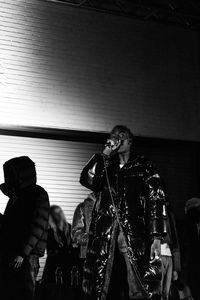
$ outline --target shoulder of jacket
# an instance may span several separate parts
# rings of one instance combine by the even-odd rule
[[[36,185],[33,187],[33,191],[32,191],[37,199],[41,199],[39,200],[42,201],[44,203],[48,203],[49,205],[49,197],[47,191],[42,187],[38,185]]]
[[[47,192],[44,188],[39,185],[35,185],[34,188],[37,193],[46,194],[47,194]]]
[[[77,212],[84,209],[84,202],[82,202],[78,204],[75,210]]]
[[[137,163],[141,165],[148,166],[148,165],[150,166],[152,165],[152,161],[143,155],[135,154],[132,159],[132,161]]]

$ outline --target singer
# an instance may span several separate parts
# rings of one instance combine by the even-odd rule
[[[135,153],[134,148],[134,138],[132,132],[125,126],[119,125],[114,127],[106,144],[102,153],[95,154],[84,168],[81,175],[80,180],[82,185],[96,192],[100,192],[100,196],[95,204],[90,229],[88,246],[84,272],[83,288],[87,299],[98,300],[110,300],[145,299],[152,298],[159,293],[160,281],[159,273],[160,271],[160,241],[165,234],[166,229],[165,196],[159,175],[151,161]]]

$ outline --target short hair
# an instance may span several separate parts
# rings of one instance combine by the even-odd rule
[[[122,132],[127,134],[128,136],[128,138],[131,142],[132,145],[134,138],[134,136],[131,130],[125,125],[117,125],[112,129],[111,134],[112,134],[116,131]]]

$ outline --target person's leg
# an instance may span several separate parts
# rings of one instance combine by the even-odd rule
[[[113,262],[113,266],[108,293],[106,300],[120,300],[125,299],[127,300],[126,296],[128,288],[127,285],[127,280],[126,265],[123,257],[119,252],[118,248],[116,247],[114,260]]]
[[[9,268],[7,264],[3,264],[5,265],[2,265],[1,282],[1,299],[4,300],[9,300],[9,297],[11,300],[11,291],[13,291],[12,281],[10,279]]]
[[[39,269],[39,257],[35,255],[30,255],[29,257],[24,259],[23,265],[21,271],[21,276],[20,280],[21,280],[19,287],[20,289],[21,299],[32,300],[34,297],[35,290],[36,284],[36,280]]]
[[[18,269],[14,269],[10,264],[11,260],[10,256],[9,258],[5,258],[2,267],[2,273],[1,292],[1,300],[14,300],[16,299],[16,295],[18,295],[18,283],[19,273]]]
[[[169,296],[171,283],[172,279],[173,266],[172,259],[170,256],[162,256],[162,272],[161,289],[161,295],[162,293],[161,299],[164,300],[168,300]]]
[[[193,265],[194,266],[191,266],[189,271],[188,278],[188,283],[189,287],[191,290],[192,295],[194,299],[195,300],[199,300],[200,298],[200,276],[199,272],[198,267]]]

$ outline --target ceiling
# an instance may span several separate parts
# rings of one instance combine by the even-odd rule
[[[90,9],[104,11],[109,13],[118,14],[128,17],[133,18],[143,19],[143,20],[160,22],[188,28],[194,30],[200,30],[200,0],[48,0],[50,1],[66,3],[67,4]]]

